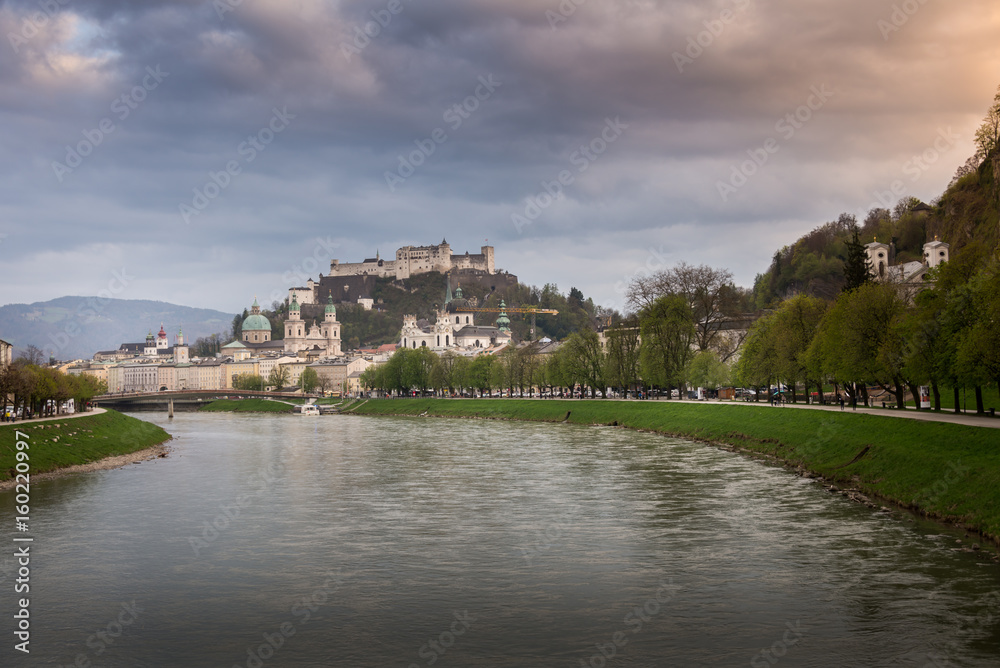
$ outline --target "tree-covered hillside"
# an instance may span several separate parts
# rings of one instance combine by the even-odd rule
[[[890,245],[896,263],[922,260],[924,243],[938,237],[951,246],[951,256],[971,255],[974,262],[985,262],[1000,245],[1000,107],[1000,88],[976,135],[976,153],[958,169],[954,179],[942,195],[928,205],[910,197],[902,197],[892,210],[877,208],[870,210],[862,222],[846,212],[835,221],[821,225],[792,244],[778,250],[767,270],[755,278],[754,299],[757,308],[772,308],[785,299],[800,293],[832,301],[845,286],[843,266],[847,256],[847,245],[857,224],[861,243],[868,243],[876,239]]]

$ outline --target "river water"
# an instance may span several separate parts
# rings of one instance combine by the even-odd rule
[[[401,666],[568,666],[1000,666],[1000,572],[993,562],[963,551],[954,533],[852,503],[786,471],[702,444],[610,428],[412,418],[314,417],[179,413],[175,419],[139,414],[166,427],[175,437],[169,457],[113,470],[69,477],[32,485],[31,655],[13,652],[11,578],[5,575],[2,666]],[[2,494],[5,513],[12,514],[13,493]]]

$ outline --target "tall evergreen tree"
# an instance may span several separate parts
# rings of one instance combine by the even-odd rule
[[[864,245],[860,242],[858,225],[854,225],[852,231],[852,237],[846,244],[846,258],[844,262],[844,268],[845,284],[842,292],[849,292],[870,281],[870,268],[867,259]]]

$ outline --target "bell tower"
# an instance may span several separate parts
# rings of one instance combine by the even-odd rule
[[[328,301],[324,311],[324,321],[320,328],[321,334],[326,342],[326,352],[327,356],[335,357],[341,355],[341,341],[339,331],[341,324],[337,321],[336,312],[336,308],[333,302],[332,291],[328,295]]]
[[[879,243],[876,238],[874,241],[866,245],[866,255],[872,277],[876,279],[882,279],[886,277],[890,265],[889,252],[889,246],[883,243]]]

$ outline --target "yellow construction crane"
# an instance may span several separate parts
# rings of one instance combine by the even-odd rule
[[[550,315],[558,315],[559,311],[554,309],[546,309],[533,305],[529,305],[518,307],[506,307],[501,301],[501,305],[497,307],[459,307],[454,310],[457,312],[470,312],[499,313],[504,312],[510,314],[531,314],[531,323],[530,337],[533,341],[535,337],[536,324],[535,317],[537,314]]]

